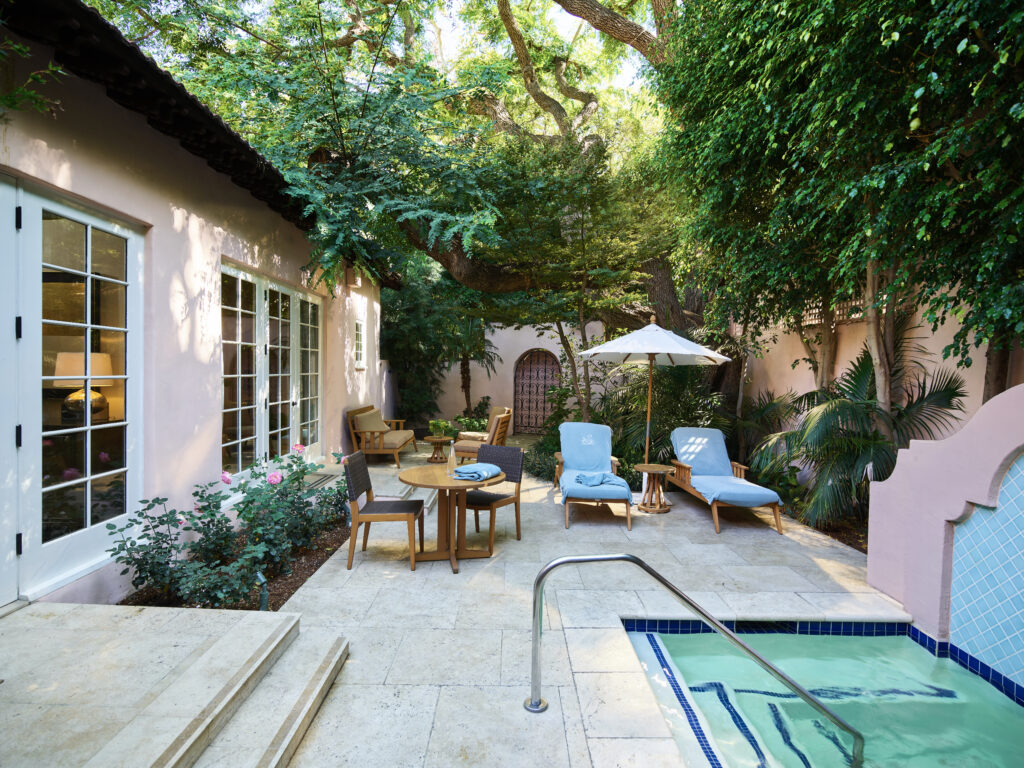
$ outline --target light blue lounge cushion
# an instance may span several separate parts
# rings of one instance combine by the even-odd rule
[[[769,505],[775,503],[780,503],[780,498],[776,492],[731,475],[691,475],[691,485],[706,498],[709,503],[716,501],[740,507],[751,507]]]
[[[499,467],[493,464],[477,462],[475,463],[456,467],[455,472],[455,477],[459,479],[466,480],[482,481],[498,475],[501,471]]]
[[[609,473],[591,473],[568,469],[563,471],[560,481],[560,487],[563,498],[586,499],[620,499],[626,501],[632,501],[632,492],[624,479]],[[591,481],[595,476],[600,478],[601,482],[595,485],[588,485],[580,481],[581,476],[587,481]]]
[[[615,475],[611,473],[588,473],[578,472],[576,476],[576,482],[586,486],[595,486],[607,483],[616,485],[619,478]]]
[[[611,471],[611,451],[612,433],[611,428],[605,425],[587,423],[567,422],[559,426],[561,449],[564,469],[596,473]]]
[[[678,461],[691,466],[691,475],[732,475],[731,463],[727,453],[723,434],[720,430],[708,428],[691,428],[681,427],[673,430],[670,436],[672,445]]]

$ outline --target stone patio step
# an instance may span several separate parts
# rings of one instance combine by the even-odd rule
[[[0,739],[0,764],[8,768],[40,765],[139,768],[143,766],[190,767],[299,633],[298,614],[46,603],[35,603],[0,619],[0,658],[5,682],[0,687],[0,721],[16,727],[18,738]]]
[[[299,614],[249,614],[217,640],[87,763],[85,768],[106,768],[148,765],[186,768],[195,762],[299,634]]]
[[[287,765],[348,656],[349,642],[332,630],[305,629],[286,651],[195,763],[195,768],[218,768],[224,766],[235,768],[274,768]]]

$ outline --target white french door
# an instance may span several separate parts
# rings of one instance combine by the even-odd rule
[[[21,551],[18,561],[18,593],[32,600],[109,561],[110,538],[104,524],[120,521],[139,496],[141,329],[140,299],[142,238],[131,229],[66,204],[20,189],[16,191],[20,226],[14,233],[17,254],[16,309],[21,336],[15,342],[16,415],[21,445],[16,448],[17,494],[14,505]]]
[[[223,355],[222,468],[230,474],[242,473],[255,461],[287,455],[295,443],[304,444],[308,458],[318,458],[322,452],[321,423],[322,382],[321,371],[321,307],[320,298],[224,264],[221,279],[222,347]]]
[[[0,378],[0,475],[0,573],[0,607],[18,598],[18,503],[19,493],[17,453],[18,429],[18,380],[16,367],[12,370],[8,367],[6,374]],[[17,355],[16,286],[19,259],[16,238],[16,191],[13,181],[0,176],[0,233],[6,279],[0,280],[0,306],[2,310],[2,327],[0,331],[0,360],[14,361]]]

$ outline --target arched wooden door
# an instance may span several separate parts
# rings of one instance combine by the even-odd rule
[[[540,433],[545,421],[552,412],[552,407],[546,397],[547,390],[558,383],[560,368],[557,358],[551,352],[541,349],[534,349],[523,354],[516,363],[514,374],[514,432],[519,433]]]

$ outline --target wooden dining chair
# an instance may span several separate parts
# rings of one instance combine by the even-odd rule
[[[358,530],[360,525],[364,526],[362,550],[367,550],[368,536],[371,522],[393,521],[406,520],[408,527],[410,570],[415,570],[416,555],[414,533],[415,524],[418,520],[419,534],[419,550],[422,554],[424,547],[424,506],[422,500],[403,500],[397,499],[375,500],[365,456],[362,451],[357,451],[345,458],[345,471],[351,511],[350,542],[347,569],[352,568]],[[366,504],[360,509],[358,501],[366,493]]]
[[[467,491],[466,508],[474,511],[476,532],[480,531],[479,518],[480,510],[490,510],[490,525],[488,543],[488,552],[493,555],[494,547],[496,516],[497,509],[510,504],[514,504],[517,540],[521,540],[520,491],[523,469],[523,452],[522,448],[481,444],[476,458],[479,462],[494,464],[506,475],[506,481],[515,484],[513,493],[491,492],[480,489]]]

